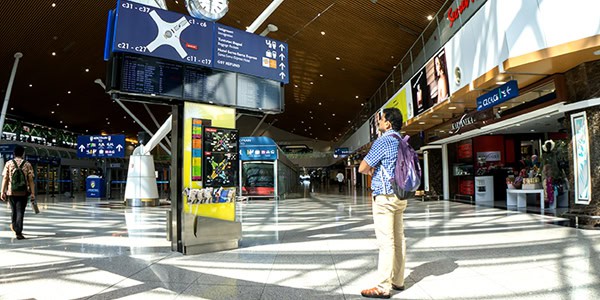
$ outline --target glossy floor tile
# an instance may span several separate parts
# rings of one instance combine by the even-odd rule
[[[16,240],[9,228],[10,212],[5,203],[0,203],[0,299],[326,299],[361,299],[360,290],[372,287],[377,264],[377,252],[369,196],[363,191],[345,191],[340,194],[335,186],[326,192],[314,191],[303,198],[274,201],[254,201],[238,203],[237,218],[242,222],[243,236],[238,249],[214,253],[186,256],[171,251],[165,232],[165,206],[150,208],[128,208],[115,201],[88,202],[81,196],[71,199],[58,196],[37,199],[42,213],[35,215],[28,209],[25,220],[25,240]],[[547,212],[540,214],[444,201],[423,202],[411,199],[405,214],[405,232],[407,240],[406,291],[392,293],[393,299],[600,299],[600,231],[577,229],[555,225],[565,221]]]

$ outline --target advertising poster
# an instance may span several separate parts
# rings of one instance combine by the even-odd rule
[[[448,74],[447,70],[445,50],[442,49],[439,53],[434,56],[410,81],[412,94],[414,116],[416,116],[428,109],[448,99],[450,95],[449,90]]]
[[[586,114],[585,112],[575,114],[571,115],[571,119],[573,139],[573,153],[575,160],[574,176],[575,178],[575,203],[587,205],[591,202],[591,180],[590,163],[589,142],[589,138]]]
[[[387,103],[384,107],[385,108],[397,108],[401,111],[402,115],[403,122],[405,122],[410,119],[408,111],[409,111],[409,108],[407,104],[410,101],[407,101],[407,97],[406,88],[403,88],[397,92]],[[411,102],[410,108],[412,111],[412,104]]]
[[[201,150],[202,159],[199,166],[202,173],[207,174],[203,171],[207,167],[204,158],[206,144],[201,143],[198,145],[199,138],[205,138],[204,133],[201,132],[202,136],[198,136],[198,125],[204,125],[201,127],[212,126],[224,128],[235,128],[235,109],[226,107],[221,107],[213,105],[185,102],[184,110],[183,155],[183,188],[185,192],[183,207],[184,211],[194,215],[231,221],[235,221],[235,188],[211,187],[205,187],[202,181],[197,180],[197,173],[193,172],[194,167],[198,167],[198,161],[194,162],[194,158],[198,158],[196,151],[196,157],[193,156],[195,150]],[[207,180],[202,175],[201,180]],[[198,124],[200,120],[203,124]]]

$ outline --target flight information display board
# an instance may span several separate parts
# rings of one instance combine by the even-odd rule
[[[164,61],[155,60],[147,58],[130,56],[124,56],[121,65],[121,75],[120,90],[124,92],[140,94],[158,95],[177,98],[181,98],[183,89],[182,85],[183,79],[183,67],[177,64]]]
[[[259,108],[262,110],[282,110],[282,89],[279,82],[274,81],[241,74],[238,74],[237,89],[237,106],[245,108]]]
[[[237,79],[235,73],[221,71],[204,68],[197,68],[189,66],[186,66],[184,73],[184,90],[183,96],[184,100],[211,102],[224,105],[232,106],[236,105],[236,83]]]

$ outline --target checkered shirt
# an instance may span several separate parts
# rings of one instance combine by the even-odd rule
[[[399,141],[391,135],[394,134],[399,134],[395,131],[391,129],[387,131],[373,143],[369,152],[364,159],[368,165],[375,168],[374,174],[372,179],[371,186],[373,196],[378,195],[393,194],[393,190],[388,177],[383,171],[381,167],[384,166],[389,176],[393,176],[395,169]]]

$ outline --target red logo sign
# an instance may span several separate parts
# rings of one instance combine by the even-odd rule
[[[470,0],[472,1],[466,0],[462,0],[459,5],[457,9],[455,11],[451,6],[448,11],[447,18],[450,22],[450,27],[452,27],[454,22],[458,19],[461,14],[469,7],[470,2],[475,2],[475,0]]]

